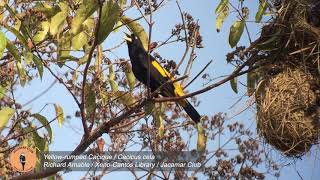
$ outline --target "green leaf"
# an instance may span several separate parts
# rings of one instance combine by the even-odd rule
[[[35,129],[30,125],[22,129],[22,130],[26,135],[27,138],[24,138],[21,144],[21,145],[26,146],[34,146],[35,144],[35,142],[33,138],[32,139],[33,133],[33,132]]]
[[[58,123],[60,127],[63,125],[64,121],[64,113],[62,107],[56,104],[54,104],[55,109],[56,113],[56,118],[57,116]]]
[[[108,0],[106,4],[103,5],[101,14],[100,25],[98,32],[97,40],[98,44],[101,44],[108,36],[112,31],[114,26],[118,20],[120,15],[121,10],[118,4],[118,3],[115,2],[111,0]]]
[[[110,61],[109,66],[109,82],[113,93],[116,93],[118,90],[118,85],[116,81],[115,80],[115,73],[112,65]]]
[[[91,87],[90,86],[87,90],[89,91],[86,98],[86,103],[87,117],[91,117],[91,116],[94,112],[96,108],[96,98],[94,89]]]
[[[32,125],[27,127],[26,127],[23,129],[24,133],[32,135],[32,140],[31,142],[29,137],[26,142],[25,140],[22,144],[31,146],[35,145],[37,153],[38,154],[40,153],[38,152],[43,152],[48,150],[48,144],[45,138],[41,137],[38,133],[36,129],[37,128]]]
[[[114,93],[118,91],[118,86],[117,82],[113,80],[109,80],[109,81],[111,88],[113,93],[114,91]]]
[[[49,175],[48,180],[55,180],[56,179],[54,175],[50,176]]]
[[[58,62],[62,63],[66,62],[65,61],[69,56],[71,48],[71,35],[69,33],[65,33],[61,39],[59,39],[58,44]]]
[[[137,21],[133,21],[133,20],[125,16],[122,16],[121,19],[122,23],[127,25],[127,26],[141,41],[146,51],[147,49],[148,51],[148,36],[144,29]]]
[[[96,0],[84,0],[82,4],[81,4],[79,8],[76,12],[76,14],[72,21],[71,26],[71,31],[73,35],[75,35],[79,33],[82,25],[85,20],[89,17],[98,9],[99,5]]]
[[[134,103],[134,98],[130,92],[118,91],[114,93],[114,98],[118,100],[121,104],[123,104],[127,106],[132,106]]]
[[[62,11],[56,14],[56,15],[52,17],[50,24],[50,34],[54,36],[59,32],[65,23],[69,12],[69,8],[68,5],[62,2],[59,3],[59,5],[61,10]]]
[[[216,14],[218,14],[222,12],[225,8],[227,5],[228,7],[229,0],[221,0],[215,11]]]
[[[8,50],[15,59],[19,77],[21,86],[24,86],[26,81],[27,81],[27,76],[26,72],[21,63],[21,56],[17,48],[9,41],[7,41],[7,46],[6,46]]]
[[[7,41],[7,45],[6,47],[11,54],[15,59],[17,61],[21,62],[21,57],[19,52],[17,48],[9,41]]]
[[[118,2],[121,8],[122,8],[126,5],[127,1],[128,0],[119,0]]]
[[[124,69],[125,74],[127,79],[130,90],[134,90],[133,89],[135,86],[136,80],[135,82],[135,77],[132,71],[131,65],[129,63],[125,63],[123,67]]]
[[[0,112],[0,131],[4,128],[9,121],[9,120],[13,115],[15,111],[14,109],[7,107],[5,107],[1,109]]]
[[[235,77],[230,80],[230,84],[232,89],[235,93],[238,93],[237,84],[237,77]]]
[[[109,101],[111,96],[110,95],[106,90],[107,89],[102,89],[99,96],[102,97],[100,99],[102,100],[100,101],[102,106],[106,106],[110,101]]]
[[[33,55],[33,61],[37,68],[40,78],[42,79],[43,76],[44,66],[41,60],[35,55]]]
[[[6,92],[10,89],[11,85],[12,82],[10,81],[6,81],[1,84],[0,85],[0,100],[5,96]]]
[[[248,96],[250,96],[254,93],[255,89],[254,91],[255,88],[256,76],[254,72],[251,71],[247,73],[247,92]]]
[[[267,0],[260,0],[259,4],[259,8],[255,16],[255,20],[257,24],[258,23],[262,21],[261,20],[263,16],[263,15],[265,12],[267,8],[268,4]]]
[[[245,25],[245,21],[243,20],[241,21],[237,21],[231,26],[230,30],[229,39],[229,43],[232,48],[236,46],[240,39],[243,33],[243,32]]]
[[[23,35],[16,29],[14,27],[6,26],[5,27],[5,28],[16,36],[17,38],[22,44],[26,49],[29,49],[27,41]]]
[[[150,101],[149,102],[148,101],[144,107],[144,110],[146,115],[150,115],[153,111],[155,107],[155,103]]]
[[[4,27],[14,34],[26,49],[29,49],[28,44],[26,40],[26,38],[28,38],[27,32],[28,30],[26,26],[22,26],[21,28],[22,23],[21,22],[17,17],[20,15],[16,14],[16,10],[12,10],[8,4],[5,4],[5,7],[6,9],[13,18],[14,16],[15,21],[14,26],[9,26],[5,24],[3,24]],[[23,34],[24,35],[20,34],[19,30],[21,30]]]
[[[35,143],[36,148],[41,152],[43,152],[46,148],[46,143],[47,145],[45,138],[42,138],[35,129],[33,132],[33,139]]]
[[[119,28],[123,26],[121,25],[123,25],[121,20],[119,20],[116,24],[114,28],[115,28],[113,32],[115,33],[119,31],[121,28]]]
[[[7,90],[7,88],[2,86],[1,84],[0,87],[0,100],[4,97]]]
[[[72,79],[73,83],[76,83],[77,82],[79,69],[80,66],[77,66],[77,69],[76,67],[72,75]]]
[[[84,30],[91,32],[92,30],[92,33],[95,25],[95,21],[94,18],[90,18],[86,19],[83,23],[83,26]]]
[[[49,139],[51,142],[52,140],[52,130],[50,125],[49,122],[46,117],[42,116],[43,115],[36,113],[38,114],[33,114],[32,116],[38,120],[46,129],[48,133]]]
[[[163,108],[163,103],[160,103],[160,108],[155,108],[154,110],[153,117],[155,121],[155,124],[158,130],[158,134],[161,139],[164,135],[165,134],[164,121],[162,117],[163,113],[162,109],[163,110],[162,106]]]
[[[74,50],[80,50],[84,45],[88,43],[88,37],[86,33],[82,32],[73,37],[71,43],[72,41],[72,46]]]
[[[205,130],[202,126],[200,122],[199,124],[198,122],[197,127],[198,136],[197,141],[197,150],[202,153],[204,152],[206,148],[207,138],[205,134]]]
[[[4,51],[7,45],[7,40],[4,33],[1,31],[0,32],[0,58],[2,58]]]
[[[45,22],[41,22],[41,29],[43,30],[38,31],[36,35],[35,35],[33,39],[35,43],[40,42],[44,40],[48,32],[50,27],[50,23],[47,21],[43,21]]]
[[[47,19],[50,19],[51,18],[59,12],[61,11],[61,8],[57,5],[52,6],[49,2],[42,2],[40,3],[36,3],[36,7],[35,5],[34,9],[36,12],[40,12],[45,15]],[[56,4],[55,2],[54,4]]]
[[[216,18],[216,31],[219,32],[220,32],[221,27],[226,18],[228,17],[229,13],[229,8],[228,6],[224,6],[226,7],[220,12]]]
[[[27,80],[27,75],[25,70],[21,63],[22,62],[18,62],[17,60],[16,65],[18,72],[19,77],[21,86],[24,86]]]
[[[32,61],[33,55],[31,52],[27,51],[25,51],[24,53],[23,51],[24,63],[27,65],[31,65]]]

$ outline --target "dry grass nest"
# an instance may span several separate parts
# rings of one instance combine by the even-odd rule
[[[317,107],[316,103],[317,99],[316,95],[311,87],[313,76],[310,74],[298,69],[287,68],[277,75],[268,78],[266,77],[258,84],[256,96],[257,106],[257,125],[258,133],[263,136],[266,142],[282,152],[288,156],[300,156],[308,152],[313,144],[317,143],[319,136],[319,116],[316,111]]]

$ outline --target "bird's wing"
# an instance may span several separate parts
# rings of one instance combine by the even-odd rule
[[[156,76],[154,78],[161,83],[160,84],[160,85],[170,80],[174,80],[174,79],[171,75],[166,69],[162,67],[160,63],[152,57],[151,58],[151,67],[152,65],[151,72],[152,76]],[[164,90],[169,92],[166,92],[171,94],[165,94],[168,96],[183,96],[184,94],[183,90],[179,82],[176,82],[174,83],[164,87]]]
[[[162,67],[160,63],[157,61],[151,56],[150,57],[151,62],[150,65],[150,86],[154,88],[153,90],[157,89],[158,88],[163,84],[170,80],[174,80],[174,79],[171,75],[166,69]],[[183,90],[179,82],[175,82],[175,83],[168,84],[163,87],[161,91],[161,95],[172,97],[176,97],[183,96],[184,94]],[[195,123],[197,123],[200,121],[201,117],[194,107],[189,103],[187,99],[184,99],[177,101],[178,104],[183,107],[183,108]],[[148,64],[146,59],[144,62],[143,60],[143,66],[147,73]]]

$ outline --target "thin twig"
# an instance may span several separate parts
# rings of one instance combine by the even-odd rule
[[[87,137],[89,133],[89,131],[88,126],[86,122],[86,118],[85,97],[85,91],[87,82],[87,76],[89,68],[92,58],[94,51],[98,43],[98,35],[100,27],[100,22],[102,11],[102,4],[99,4],[99,12],[96,29],[95,30],[94,42],[91,49],[90,50],[88,55],[88,59],[85,67],[83,77],[81,95],[81,109],[80,107],[82,123],[84,131],[84,137]]]
[[[141,119],[141,118],[145,116],[145,113],[143,112],[138,113],[139,115],[129,122],[120,126],[116,126],[115,128],[110,129],[110,131],[115,131],[113,132],[109,132],[112,133],[117,133],[115,130],[123,128],[132,124],[135,122],[136,122]]]
[[[176,3],[178,7],[180,14],[183,25],[183,28],[185,36],[185,50],[183,55],[177,66],[175,68],[172,73],[172,76],[176,73],[181,65],[184,61],[189,50],[189,45],[187,32],[185,22],[184,16],[180,6],[177,0]]]
[[[47,126],[54,121],[60,116],[60,114],[54,118],[46,123],[47,124],[44,124],[36,128],[34,128],[30,131],[19,134],[14,136],[10,138],[5,139],[3,142],[9,141],[10,140],[15,139],[22,136],[26,135],[30,133],[35,132],[40,129]]]
[[[136,0],[132,0],[140,13],[144,19],[147,23],[149,22],[147,18],[140,8],[138,2]]]
[[[198,26],[198,21],[197,23],[192,36],[193,40],[194,40],[192,48],[189,59],[187,66],[185,70],[184,75],[188,75],[189,76],[192,66],[193,63],[196,57],[195,56],[196,40],[196,35],[198,31],[199,27]],[[181,82],[181,85],[185,84],[187,80],[186,78],[185,80]]]
[[[48,92],[58,81],[56,78],[46,89],[36,96],[21,106],[26,106],[42,96]]]
[[[210,60],[200,72],[190,81],[187,85],[182,88],[185,89],[196,79],[201,75],[204,71],[212,62],[212,60]]]
[[[148,2],[150,10],[149,22],[147,21],[149,28],[149,34],[147,52],[148,58],[147,56],[148,60],[147,59],[148,64],[147,79],[147,84],[148,88],[147,89],[148,93],[148,97],[150,97],[151,88],[150,87],[150,77],[151,79],[150,72],[151,66],[150,49],[151,39],[153,23],[152,20],[152,8],[150,2],[150,0],[148,0]]]

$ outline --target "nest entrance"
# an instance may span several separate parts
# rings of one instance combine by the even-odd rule
[[[300,156],[306,153],[310,149],[312,145],[316,143],[318,139],[319,129],[319,124],[316,111],[316,95],[312,89],[311,86],[313,79],[312,75],[298,69],[289,68],[276,75],[268,78],[265,78],[257,89],[256,97],[257,103],[257,125],[258,133],[264,137],[268,143],[288,156]]]

